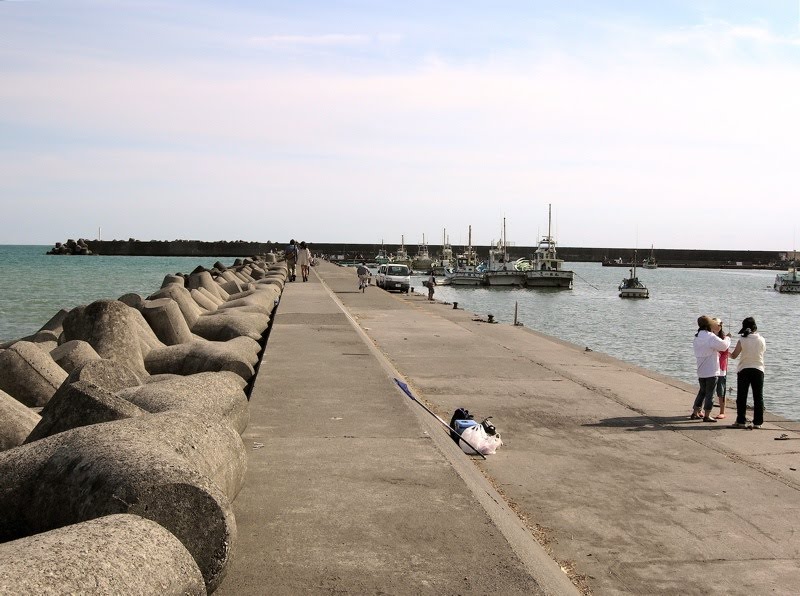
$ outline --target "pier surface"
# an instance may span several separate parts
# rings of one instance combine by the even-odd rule
[[[251,422],[243,437],[250,454],[246,483],[234,504],[238,528],[234,561],[217,594],[373,593],[378,594],[577,594],[565,571],[585,590],[597,594],[795,594],[800,580],[800,474],[797,470],[800,441],[774,438],[800,439],[800,425],[767,414],[763,430],[731,430],[736,408],[729,407],[728,419],[714,424],[688,420],[695,387],[524,328],[480,322],[473,313],[412,295],[391,295],[373,286],[359,293],[354,270],[323,263],[313,269],[309,283],[287,283],[251,400]],[[506,444],[484,461],[467,457],[447,436],[439,422],[395,388],[393,377],[405,379],[419,398],[446,419],[460,405],[480,416],[491,415]]]

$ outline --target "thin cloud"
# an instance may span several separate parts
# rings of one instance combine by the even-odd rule
[[[253,37],[249,39],[249,45],[259,47],[320,47],[361,46],[370,44],[374,42],[376,38],[370,35],[354,34],[323,34],[321,35],[277,35]]]

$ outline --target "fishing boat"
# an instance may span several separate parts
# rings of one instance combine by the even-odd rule
[[[636,251],[634,251],[634,255],[633,266],[630,270],[630,277],[623,279],[618,288],[620,298],[649,298],[649,290],[639,279],[636,274]]]
[[[390,260],[388,255],[385,249],[382,240],[381,246],[374,260],[377,265],[387,264]]]
[[[450,272],[446,272],[445,277],[446,283],[453,285],[460,285],[473,286],[484,285],[485,280],[485,276],[482,265],[478,261],[477,254],[471,244],[471,224],[469,227],[468,244],[463,253],[457,255],[455,267]]]
[[[551,205],[548,205],[548,235],[543,236],[530,260],[529,268],[525,273],[525,287],[550,287],[571,289],[575,272],[562,269],[563,261],[557,257],[556,242],[551,231]]]
[[[651,245],[651,251],[649,257],[643,261],[643,268],[648,269],[657,269],[658,265],[654,255],[653,245]]]
[[[524,286],[526,282],[526,273],[516,268],[516,262],[510,262],[507,251],[506,236],[506,224],[504,217],[502,239],[495,245],[489,249],[489,256],[485,272],[485,283],[489,286]]]
[[[775,290],[781,293],[800,293],[800,280],[797,273],[797,265],[796,261],[792,261],[789,265],[786,273],[782,273],[777,275],[773,286]]]
[[[422,244],[418,246],[417,255],[412,259],[411,268],[415,271],[421,271],[427,273],[431,271],[432,260],[429,255],[428,247],[425,241],[425,237],[423,233]]]
[[[394,256],[391,260],[394,264],[405,265],[411,268],[411,260],[406,249],[404,245],[404,236],[401,235],[401,245],[397,250]]]
[[[442,251],[438,258],[433,260],[432,265],[432,272],[434,276],[445,276],[448,270],[453,269],[453,253],[452,248],[446,235],[446,230],[443,230],[442,245]]]

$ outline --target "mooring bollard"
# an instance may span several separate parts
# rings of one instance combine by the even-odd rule
[[[493,314],[489,314],[487,315],[488,321],[488,323],[495,323]]]
[[[458,309],[458,302],[455,302],[454,300],[453,305],[453,309],[456,310]]]

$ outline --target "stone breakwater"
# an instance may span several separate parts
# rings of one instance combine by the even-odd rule
[[[247,460],[241,436],[249,421],[249,394],[287,276],[286,266],[270,255],[239,260],[229,267],[217,262],[212,270],[199,268],[189,274],[166,275],[161,287],[146,298],[133,293],[58,312],[36,334],[0,344],[0,593],[115,593],[204,594],[213,592],[224,578],[236,540],[236,524],[231,505],[242,486]]]

